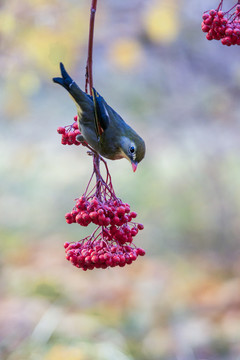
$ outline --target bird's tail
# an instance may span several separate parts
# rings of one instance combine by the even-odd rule
[[[57,83],[64,87],[70,94],[73,98],[76,103],[77,107],[81,109],[82,111],[86,111],[90,108],[93,107],[93,103],[91,98],[84,92],[82,91],[76,83],[70,76],[67,72],[63,64],[61,62],[60,64],[60,68],[62,77],[56,77],[52,78],[53,82]]]
[[[60,68],[62,77],[55,77],[51,80],[54,80],[52,81],[59,84],[63,86],[66,90],[70,91],[71,89],[71,87],[74,82],[72,78],[70,77],[65,68],[63,64],[61,62],[60,64]]]

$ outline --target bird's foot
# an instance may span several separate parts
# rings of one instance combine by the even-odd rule
[[[99,153],[89,146],[87,147],[91,150],[86,152],[88,153],[87,154],[90,156],[96,156],[100,159],[99,160],[106,164],[106,162],[103,158]]]
[[[76,136],[76,140],[81,143],[85,142],[85,140],[83,136],[83,135],[80,134]]]
[[[92,156],[94,155],[94,152],[92,151],[87,151],[87,155]]]

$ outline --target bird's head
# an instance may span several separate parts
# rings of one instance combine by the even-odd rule
[[[131,136],[128,137],[124,136],[121,138],[121,150],[123,157],[124,157],[131,162],[133,171],[135,172],[137,168],[138,163],[144,158],[145,154],[145,144],[142,138],[134,132]]]

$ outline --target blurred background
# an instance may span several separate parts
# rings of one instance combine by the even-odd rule
[[[145,225],[145,229],[135,239],[136,246],[146,248],[146,256],[127,267],[83,272],[66,261],[63,246],[64,241],[77,241],[90,233],[91,229],[65,223],[64,214],[73,208],[74,199],[83,193],[92,170],[92,163],[84,148],[61,145],[57,127],[71,124],[76,113],[75,105],[64,90],[52,83],[51,78],[59,75],[59,62],[62,61],[73,78],[84,89],[90,7],[91,0],[0,0],[0,7],[0,150],[1,201],[0,206],[0,360],[134,360],[240,360],[240,185],[240,73],[239,48],[235,46],[229,48],[216,41],[207,41],[201,30],[202,12],[218,5],[216,1],[158,0],[99,0],[95,26],[94,59],[94,86],[105,98],[146,140],[148,154],[134,175],[127,160],[108,162],[117,195],[139,214],[137,220]],[[226,0],[226,10],[235,3]]]

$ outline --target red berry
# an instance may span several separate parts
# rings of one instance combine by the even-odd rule
[[[136,250],[138,255],[143,256],[145,255],[145,250],[141,248],[139,248]]]
[[[125,213],[129,213],[130,211],[130,206],[127,204],[125,204]]]
[[[104,221],[104,226],[108,226],[111,222],[111,219],[108,217],[106,217]]]
[[[207,25],[211,25],[213,21],[214,20],[210,17],[208,18],[205,20],[204,19],[204,24]]]
[[[118,264],[120,261],[120,257],[116,255],[114,257],[113,255],[112,261],[113,259],[113,263]]]
[[[221,21],[222,26],[223,25],[227,25],[228,21],[226,18],[222,18]]]
[[[98,221],[99,225],[104,225],[105,219],[106,219],[104,214],[100,215],[98,215]]]
[[[213,37],[208,33],[206,36],[207,40],[211,41],[212,39],[213,41]]]
[[[129,217],[126,215],[124,215],[121,219],[122,224],[127,223],[129,221]]]
[[[93,221],[96,221],[98,217],[98,213],[95,211],[92,212],[91,211],[89,215],[90,217]]]
[[[135,212],[131,212],[130,214],[131,218],[136,218],[137,217],[137,213]]]
[[[203,20],[207,20],[205,19],[209,18],[209,14],[205,13],[204,13],[202,17]]]
[[[107,253],[106,252],[103,256],[105,260],[108,260],[110,257],[111,256]]]
[[[138,229],[136,228],[132,228],[131,233],[132,236],[136,236],[138,232]]]
[[[93,255],[91,258],[91,261],[94,263],[98,263],[99,259],[97,255]]]
[[[208,32],[210,29],[210,27],[204,24],[202,26],[202,31],[204,32]]]
[[[60,134],[65,134],[65,128],[61,127],[58,127],[57,132]]]
[[[221,25],[221,19],[217,17],[213,19],[213,24],[214,26],[219,25]]]
[[[85,263],[87,264],[91,264],[92,260],[91,262],[91,257],[90,256],[86,256],[85,259]]]
[[[116,246],[112,246],[110,250],[111,250],[111,253],[116,253],[117,249]]]
[[[101,263],[105,262],[105,259],[103,254],[100,254],[99,256],[99,260]]]
[[[221,39],[222,44],[225,45],[230,46],[231,44],[231,37],[225,37]]]
[[[71,224],[73,221],[72,214],[71,213],[67,213],[65,216],[66,220],[67,223]]]
[[[230,27],[228,27],[227,29],[226,27],[225,34],[228,36],[232,35],[233,31],[234,30]]]
[[[240,28],[238,27],[236,27],[233,32],[234,32],[234,35],[235,33],[238,37],[240,34]]]
[[[139,230],[143,230],[144,229],[144,225],[139,223],[137,226]]]
[[[84,263],[85,261],[85,257],[83,255],[79,255],[77,258],[78,263],[81,264],[79,263]]]
[[[121,206],[117,208],[117,215],[119,216],[123,216],[125,213],[125,207]]]
[[[213,17],[217,14],[216,10],[213,9],[209,11],[209,14]]]
[[[131,264],[133,260],[129,257],[131,256],[127,254],[125,256],[125,260],[127,264]]]
[[[114,217],[111,222],[112,225],[119,225],[120,221],[119,217],[118,216],[114,216]]]
[[[131,260],[134,261],[137,259],[137,256],[135,252],[131,252],[130,255],[129,255]]]

